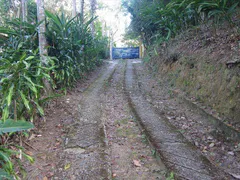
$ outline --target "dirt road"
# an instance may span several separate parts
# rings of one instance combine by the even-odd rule
[[[150,92],[144,90],[149,82],[143,79],[144,70],[138,67],[142,67],[141,60],[120,60],[109,62],[99,73],[86,89],[79,91],[78,87],[71,95],[66,96],[62,102],[66,104],[62,110],[56,110],[59,118],[64,125],[62,139],[62,145],[56,153],[51,153],[52,157],[55,161],[55,165],[52,166],[53,172],[43,177],[48,177],[49,179],[90,180],[100,179],[143,180],[148,179],[152,180],[159,179],[165,180],[178,179],[200,180],[223,179],[234,179],[234,176],[229,175],[223,168],[219,168],[206,156],[174,125],[166,118],[167,113],[156,107],[156,102],[145,95]],[[38,172],[38,175],[30,178],[37,177],[42,173]],[[237,157],[233,162],[238,162]],[[57,150],[53,148],[49,151]],[[147,87],[148,90],[153,87]],[[44,163],[50,163],[45,160]],[[236,163],[236,167],[240,164]],[[46,141],[47,135],[44,140]]]
[[[138,179],[164,179],[167,174],[167,170],[161,161],[156,159],[157,156],[153,149],[149,146],[148,141],[146,136],[138,126],[134,115],[131,111],[124,93],[124,82],[126,63],[125,61],[116,61],[108,63],[109,65],[98,79],[93,83],[89,87],[83,94],[78,106],[78,114],[73,122],[68,127],[68,131],[65,140],[64,156],[63,154],[56,173],[58,179],[127,179],[131,180]]]

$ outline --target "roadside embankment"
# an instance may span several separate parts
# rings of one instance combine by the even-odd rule
[[[214,166],[190,143],[185,139],[182,135],[173,125],[169,123],[167,119],[156,111],[152,104],[143,96],[138,87],[139,86],[137,81],[134,77],[133,65],[133,61],[128,61],[125,77],[125,85],[126,93],[128,97],[130,106],[138,119],[139,123],[141,124],[153,145],[155,146],[156,150],[160,155],[167,167],[173,170],[175,174],[177,179],[197,179],[201,180],[206,179],[230,179],[230,177],[223,172],[222,172]]]
[[[240,132],[240,68],[240,36],[226,28],[220,30],[214,35],[210,32],[193,30],[186,33],[187,35],[181,35],[168,43],[154,49],[153,53],[150,53],[151,57],[148,55],[144,61],[149,61],[148,64],[151,70],[155,72],[159,78],[162,84],[166,85],[179,94],[183,93],[185,97],[192,101],[207,112],[224,123],[231,128],[235,128],[232,132]],[[225,134],[229,134],[227,130]]]

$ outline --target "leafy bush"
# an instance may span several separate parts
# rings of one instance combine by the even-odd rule
[[[50,81],[50,76],[48,75],[50,71],[53,67],[45,67],[43,66],[39,56],[38,50],[33,50],[38,48],[38,41],[37,30],[38,24],[34,24],[23,22],[18,19],[8,22],[8,26],[0,29],[0,33],[6,34],[5,38],[2,38],[2,51],[0,54],[0,75],[1,79],[0,84],[1,87],[0,92],[0,96],[2,120],[4,121],[8,118],[17,119],[27,119],[33,121],[33,118],[36,113],[43,115],[44,113],[41,104],[42,97],[40,95],[44,88],[43,84],[42,79],[46,79]],[[50,58],[48,58],[50,62],[52,62]],[[52,66],[53,64],[48,63]]]
[[[100,37],[97,39],[93,39],[89,26],[92,21],[97,18],[92,18],[84,23],[80,21],[82,20],[77,16],[71,19],[62,12],[61,16],[55,15],[48,11],[45,12],[48,18],[47,29],[46,37],[49,45],[48,51],[50,56],[56,57],[54,60],[56,67],[53,69],[54,79],[58,87],[69,87],[73,86],[76,81],[81,78],[84,73],[93,70],[95,66],[101,64],[101,62],[99,59],[99,53],[106,48],[106,42],[105,44],[100,41],[102,37]]]
[[[31,118],[32,122],[34,116],[37,112],[41,115],[44,115],[43,109],[40,105],[42,100],[41,93],[43,91],[44,87],[42,79],[46,79],[50,81],[50,77],[48,74],[51,69],[43,66],[37,54],[37,51],[33,52],[29,52],[29,56],[26,52],[21,52],[21,49],[17,49],[11,56],[4,58],[0,59],[0,75],[1,79],[0,83],[1,87],[0,95],[1,99],[2,115],[2,120],[4,121],[8,118],[20,119],[24,119],[26,117]]]
[[[3,142],[3,145],[0,145],[0,168],[1,166],[0,173],[0,178],[3,179],[14,179],[14,177],[19,180],[18,176],[15,171],[16,166],[15,168],[13,161],[16,161],[19,166],[20,171],[24,174],[25,172],[23,168],[22,169],[22,164],[20,160],[17,156],[22,155],[30,162],[33,163],[34,159],[23,152],[20,153],[19,149],[20,151],[24,150],[23,148],[16,145],[8,145]],[[31,123],[24,121],[16,121],[8,119],[5,121],[0,121],[0,135],[3,135],[3,133],[14,133],[16,132],[30,129],[34,127]]]
[[[164,3],[164,1],[152,1],[144,0],[140,2],[135,0],[129,1],[123,1],[123,5],[128,12],[132,15],[132,21],[128,33],[131,34],[133,33],[141,37],[145,45],[149,46],[154,42],[159,39],[165,41],[172,37],[193,26],[197,26],[202,23],[206,20],[215,20],[213,25],[218,24],[223,20],[227,20],[232,27],[234,26],[238,28],[239,24],[235,23],[232,17],[236,16],[237,9],[239,5],[239,1],[235,0],[212,0],[214,1],[206,0],[171,0],[170,2]]]
[[[104,58],[106,46],[108,45],[106,37],[102,37],[101,33],[93,37],[89,28],[90,23],[97,18],[93,18],[83,23],[78,16],[71,19],[64,15],[63,13],[59,16],[46,11],[47,21],[47,30],[46,34],[48,43],[48,50],[49,56],[46,57],[48,62],[47,66],[41,62],[38,50],[38,36],[37,29],[40,23],[34,23],[34,16],[29,17],[33,23],[22,22],[19,18],[4,23],[5,27],[0,27],[0,105],[0,137],[10,136],[4,133],[14,133],[32,128],[34,126],[27,121],[34,122],[34,118],[37,114],[44,116],[43,103],[50,98],[44,93],[45,89],[43,80],[48,81],[53,87],[64,88],[72,87],[77,80],[84,77],[85,73],[91,71],[97,66],[101,65],[102,61],[100,58]],[[0,179],[14,179],[13,176],[17,179],[17,175],[15,171],[14,164],[19,164],[18,169],[23,170],[20,160],[16,157],[23,148],[18,146],[9,145],[2,142],[0,145]],[[23,153],[21,154],[32,163],[32,158]]]

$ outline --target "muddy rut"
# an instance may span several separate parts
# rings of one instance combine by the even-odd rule
[[[67,133],[64,139],[64,150],[59,158],[60,160],[56,169],[54,179],[66,179],[75,180],[82,179],[86,180],[105,179],[124,179],[128,180],[161,179],[190,179],[188,180],[234,179],[217,168],[195,147],[160,113],[156,109],[145,97],[139,89],[141,85],[137,80],[133,65],[141,63],[140,60],[121,60],[111,62],[98,79],[93,83],[82,93],[82,97],[74,108],[76,112],[70,124],[66,128]]]

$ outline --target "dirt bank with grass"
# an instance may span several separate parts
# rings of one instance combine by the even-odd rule
[[[186,97],[200,104],[200,106],[225,123],[230,126],[234,126],[238,131],[240,127],[240,44],[240,35],[228,28],[222,28],[217,30],[216,34],[203,28],[189,31],[179,36],[167,43],[154,48],[145,58],[145,62],[148,62],[150,69],[158,75],[159,75],[159,84],[167,83],[171,89],[176,91],[178,93],[183,92]]]

